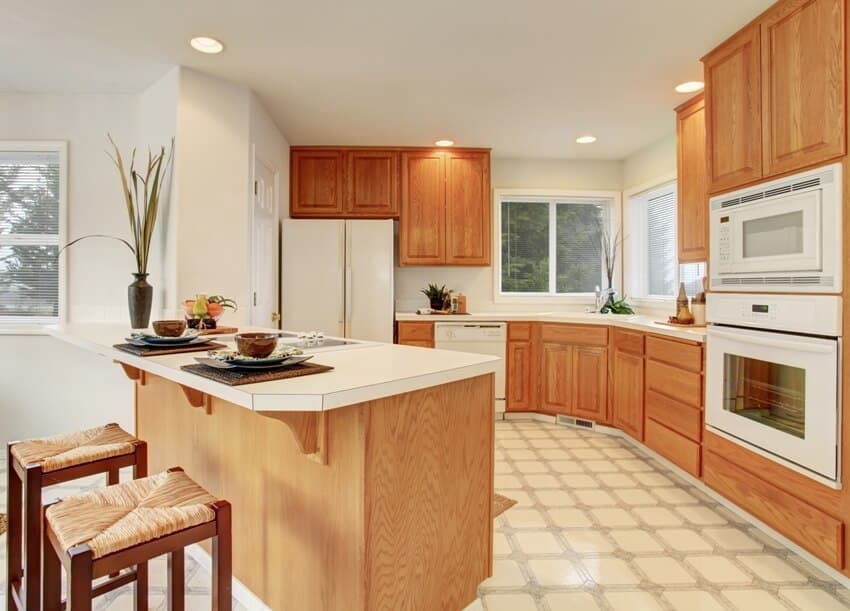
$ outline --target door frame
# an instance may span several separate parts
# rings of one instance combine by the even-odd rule
[[[251,142],[251,174],[249,188],[250,214],[250,253],[249,320],[250,324],[265,327],[271,326],[271,321],[264,321],[260,323],[254,320],[254,314],[253,297],[256,287],[255,283],[256,279],[257,263],[255,259],[254,245],[255,201],[255,186],[257,178],[257,165],[258,161],[271,170],[273,175],[273,188],[274,192],[272,205],[273,215],[275,222],[276,247],[273,255],[275,268],[274,275],[275,280],[274,291],[275,298],[274,302],[276,310],[279,314],[281,309],[280,278],[280,263],[281,241],[280,216],[280,168],[276,168],[274,164],[262,155],[258,153],[256,143]],[[280,328],[280,318],[276,326]]]

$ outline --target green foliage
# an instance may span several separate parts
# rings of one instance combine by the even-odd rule
[[[621,299],[618,300],[614,299],[613,293],[600,311],[604,314],[606,313],[626,315],[633,314],[635,313],[632,307],[626,302],[627,296],[624,295]]]
[[[435,284],[431,283],[425,289],[421,289],[420,292],[430,299],[444,298],[447,294],[449,292],[444,285],[439,287]]]

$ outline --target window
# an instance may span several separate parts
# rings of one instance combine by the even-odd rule
[[[65,143],[0,142],[0,324],[43,324],[58,321],[61,309],[61,272],[57,255],[64,228],[64,183]]]
[[[603,285],[603,262],[600,241],[601,230],[609,225],[612,200],[601,198],[569,197],[522,197],[497,194],[500,223],[499,229],[500,257],[498,291],[500,295],[527,296],[555,296],[593,293],[596,287]]]
[[[631,244],[629,261],[631,265],[631,283],[630,292],[633,297],[668,298],[678,295],[679,282],[684,282],[687,294],[691,296],[702,290],[701,280],[705,272],[705,263],[677,264],[677,184],[672,182],[651,191],[636,195],[629,200]]]

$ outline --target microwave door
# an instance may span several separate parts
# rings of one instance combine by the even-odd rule
[[[815,189],[748,206],[742,210],[728,212],[729,234],[731,241],[731,265],[725,266],[728,273],[813,272],[822,270],[822,246],[821,189]]]

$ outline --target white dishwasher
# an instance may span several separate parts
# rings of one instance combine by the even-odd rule
[[[505,366],[507,327],[506,323],[490,322],[471,323],[453,322],[436,322],[435,327],[435,348],[440,349],[497,356],[501,359],[497,366],[495,374],[495,410],[498,415],[505,411]]]

